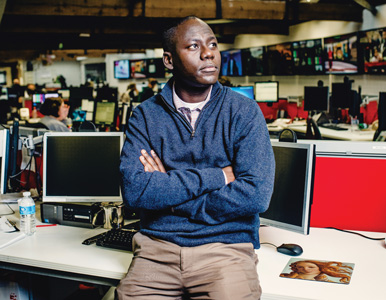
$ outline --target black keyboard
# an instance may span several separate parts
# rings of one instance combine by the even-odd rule
[[[100,238],[96,240],[96,245],[99,246],[109,248],[119,249],[121,250],[132,251],[132,242],[134,234],[138,232],[139,231],[135,230],[129,229],[130,230],[122,229],[112,229],[107,232],[103,234]]]
[[[320,126],[327,129],[331,129],[341,131],[345,131],[349,129],[341,127],[339,125],[333,124],[323,124]]]

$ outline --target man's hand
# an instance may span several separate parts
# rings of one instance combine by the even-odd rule
[[[151,172],[158,171],[163,173],[167,173],[160,159],[157,155],[154,150],[151,150],[151,156],[145,151],[147,150],[141,150],[141,154],[142,154],[139,158],[144,167],[144,171],[147,172]]]
[[[222,169],[226,176],[227,180],[227,182],[228,184],[234,181],[235,179],[235,175],[234,175],[232,166],[228,166],[223,168]]]

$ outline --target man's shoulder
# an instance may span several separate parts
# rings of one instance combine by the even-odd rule
[[[226,91],[225,101],[227,101],[230,105],[235,106],[240,106],[240,108],[251,109],[258,109],[258,105],[256,101],[241,94],[235,91],[228,87],[224,87]]]

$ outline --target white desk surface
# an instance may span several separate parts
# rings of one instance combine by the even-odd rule
[[[258,271],[263,291],[262,300],[300,299],[325,300],[343,299],[352,300],[358,299],[365,300],[369,299],[376,300],[386,299],[386,249],[384,241],[377,241],[369,240],[359,236],[330,229],[311,228],[310,235],[304,235],[270,227],[260,228],[261,242],[269,242],[278,246],[284,243],[296,243],[303,247],[304,253],[296,258],[338,261],[355,264],[350,285],[284,278],[278,277],[291,257],[277,252],[273,246],[263,245],[256,252],[259,258]],[[37,269],[41,274],[56,276],[55,272],[69,273],[69,277],[77,281],[76,274],[90,278],[90,282],[97,282],[99,277],[102,283],[108,283],[108,279],[112,279],[116,283],[125,276],[132,258],[132,253],[123,251],[99,247],[95,245],[81,245],[82,241],[101,232],[106,229],[90,229],[58,225],[51,227],[38,227],[35,236],[28,237],[0,250],[0,261],[8,266],[17,266],[29,272],[34,272],[27,268]],[[385,237],[386,233],[373,233],[367,232],[363,234],[373,237]],[[14,219],[15,215],[8,218]],[[4,204],[0,208],[3,211]]]
[[[340,126],[348,128],[348,130],[337,130],[325,128],[319,126],[320,132],[323,138],[330,139],[350,141],[372,141],[374,136],[375,131],[371,130],[351,130],[350,125],[346,124],[340,124]],[[286,128],[292,129],[293,131],[305,134],[307,129],[306,122],[305,120],[301,121],[296,121],[292,123],[288,123],[292,120],[288,119],[279,119],[267,125],[269,132],[278,132]]]
[[[318,300],[353,300],[357,299],[366,300],[379,300],[386,299],[386,249],[384,241],[369,240],[359,236],[331,229],[311,228],[310,235],[303,235],[271,227],[261,227],[260,232],[261,242],[269,242],[278,246],[284,243],[294,243],[302,246],[304,253],[296,258],[303,259],[337,261],[355,264],[350,284],[342,284],[294,279],[278,277],[291,257],[277,252],[273,246],[263,245],[256,252],[259,258],[258,271],[263,291],[262,300],[294,299],[301,300],[307,299]],[[382,238],[386,237],[386,233],[360,232],[371,237]]]
[[[104,279],[112,279],[118,281],[125,276],[132,258],[132,253],[130,252],[100,247],[95,245],[82,245],[84,240],[107,230],[99,228],[92,229],[60,225],[49,227],[40,227],[36,228],[36,233],[0,250],[0,261],[17,265],[26,266],[40,269],[39,273],[46,273],[49,275],[50,271],[71,273]],[[6,217],[11,220],[18,220],[18,214]],[[5,205],[0,205],[0,211],[6,210]],[[16,205],[12,205],[14,210],[18,209]]]

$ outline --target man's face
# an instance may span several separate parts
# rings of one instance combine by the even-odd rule
[[[218,78],[221,62],[221,57],[218,49],[217,40],[213,32],[207,24],[200,20],[194,19],[190,19],[177,27],[175,38],[175,50],[171,57],[174,74],[178,80],[184,80],[188,85],[200,87],[214,84]]]

